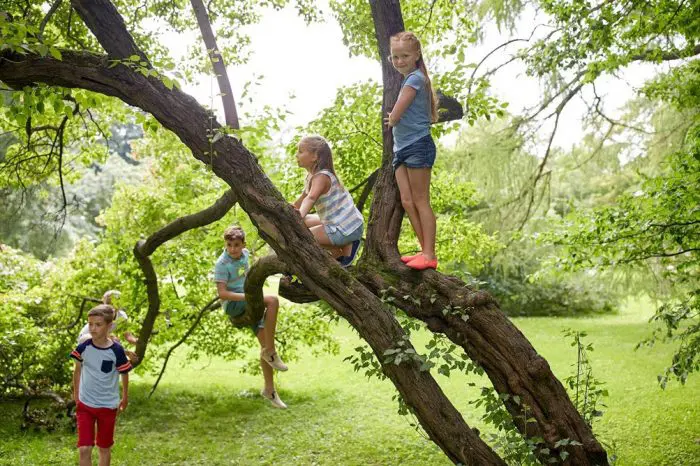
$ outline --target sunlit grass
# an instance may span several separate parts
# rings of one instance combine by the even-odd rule
[[[388,381],[368,380],[343,361],[360,342],[353,331],[341,324],[334,330],[342,348],[339,356],[303,354],[301,360],[290,363],[290,371],[278,377],[280,393],[290,409],[283,411],[273,409],[258,395],[262,377],[239,373],[243,361],[231,363],[216,359],[197,362],[183,368],[179,359],[170,367],[153,398],[147,399],[153,377],[133,377],[129,411],[119,419],[113,457],[115,465],[343,464],[352,465],[425,465],[450,464],[439,450],[410,425],[414,419],[398,416],[393,387]],[[561,332],[566,328],[586,331],[596,350],[589,354],[596,378],[605,382],[610,393],[604,415],[594,426],[601,440],[615,447],[609,451],[617,455],[621,465],[698,464],[700,456],[700,383],[696,374],[684,387],[674,383],[662,392],[655,380],[670,359],[671,347],[665,346],[634,351],[635,344],[648,334],[649,303],[631,303],[620,315],[579,319],[523,318],[514,320],[560,378],[574,372],[575,350]],[[20,405],[6,402],[0,409],[4,421],[0,425],[0,465],[60,465],[76,463],[75,436],[69,432],[19,432]],[[481,414],[467,403],[478,396],[478,389],[466,386],[465,378],[455,374],[450,378],[436,376],[469,424],[484,429],[479,420]],[[416,336],[417,345],[427,340],[425,335]],[[481,385],[486,382],[469,378]]]

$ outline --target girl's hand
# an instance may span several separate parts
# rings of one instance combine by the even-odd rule
[[[384,122],[387,126],[391,127],[393,127],[399,122],[392,117],[392,113],[390,112],[386,115],[388,116],[384,118]]]

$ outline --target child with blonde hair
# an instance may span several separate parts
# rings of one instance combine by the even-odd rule
[[[422,250],[417,254],[409,256],[402,256],[401,260],[409,267],[419,270],[430,268],[436,269],[438,264],[435,250],[436,220],[430,202],[430,185],[431,173],[436,155],[436,148],[430,133],[430,125],[437,121],[437,100],[434,93],[422,53],[420,42],[413,32],[404,31],[390,37],[391,63],[404,77],[399,96],[392,110],[385,119],[385,123],[392,128],[394,143],[394,155],[392,163],[400,193],[402,205],[408,216]]]
[[[132,367],[123,349],[119,343],[110,338],[111,326],[115,315],[114,308],[107,304],[101,304],[88,311],[88,324],[90,337],[79,344],[69,355],[75,360],[73,376],[73,398],[76,404],[76,414],[79,456],[79,465],[88,466],[92,464],[92,451],[95,444],[98,448],[100,466],[108,466],[111,461],[111,448],[114,442],[114,432],[117,414],[126,409],[128,402],[128,373]],[[121,399],[119,387],[121,377]]]
[[[121,292],[117,290],[109,290],[102,296],[102,303],[112,306],[115,313],[110,324],[110,338],[117,342],[120,342],[118,337],[114,335],[120,323],[128,321],[128,316],[124,310],[118,307],[118,301],[121,296]],[[78,344],[90,338],[89,325],[87,322],[81,330],[78,337]],[[138,344],[138,339],[129,331],[123,333],[125,340],[132,344]]]
[[[331,149],[328,143],[323,137],[314,135],[302,138],[298,145],[297,160],[299,166],[308,172],[302,193],[292,205],[297,209],[319,244],[326,249],[344,266],[350,265],[357,252],[363,232],[364,218],[356,207],[350,194],[340,181],[334,169]],[[316,214],[310,214],[312,207],[316,209]]]

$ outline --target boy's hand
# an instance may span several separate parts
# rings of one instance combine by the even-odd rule
[[[136,365],[138,363],[139,359],[138,355],[134,352],[129,350],[125,350],[125,353],[129,361],[132,365]]]
[[[397,123],[397,121],[392,117],[392,113],[390,112],[386,115],[388,116],[384,118],[384,122],[387,126],[392,127],[394,127]]]
[[[120,413],[124,411],[127,408],[128,404],[128,398],[124,397],[121,401],[118,408],[118,413]]]

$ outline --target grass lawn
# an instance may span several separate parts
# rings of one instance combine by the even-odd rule
[[[229,465],[233,464],[368,465],[431,465],[450,464],[437,448],[410,424],[413,420],[398,415],[393,388],[389,381],[368,380],[341,359],[351,354],[360,339],[343,323],[334,329],[342,348],[339,356],[303,354],[301,360],[289,362],[290,370],[278,377],[280,396],[291,408],[285,411],[275,410],[260,397],[261,377],[239,374],[241,364],[212,359],[187,366],[172,364],[153,398],[146,398],[154,378],[133,376],[129,409],[118,421],[113,458],[114,465]],[[663,392],[656,383],[656,376],[670,359],[671,347],[664,346],[634,351],[635,344],[648,334],[649,303],[630,303],[620,315],[579,319],[545,318],[521,318],[514,321],[561,378],[573,372],[576,353],[561,332],[564,327],[587,331],[586,341],[594,344],[596,350],[590,354],[595,377],[605,382],[610,393],[604,415],[594,427],[620,465],[700,465],[700,375],[694,375],[684,387],[672,382]],[[67,432],[22,432],[18,429],[21,405],[14,403],[0,404],[0,436],[0,465],[56,465],[77,464],[74,434]],[[470,425],[481,428],[480,413],[466,403],[477,396],[477,389],[466,386],[467,378],[455,374],[450,378],[436,377]],[[416,338],[417,346],[426,341],[424,334]]]

